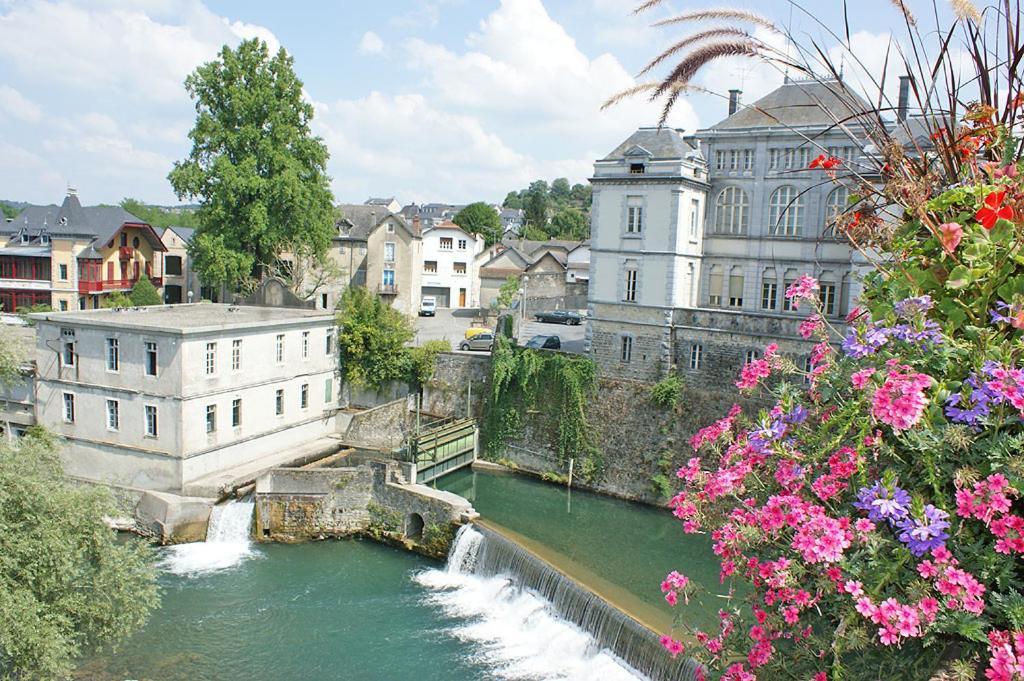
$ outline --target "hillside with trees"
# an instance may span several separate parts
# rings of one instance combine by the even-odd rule
[[[591,186],[578,183],[571,186],[567,178],[558,178],[549,184],[544,180],[536,180],[524,189],[509,192],[503,203],[505,208],[521,209],[525,210],[525,224],[522,235],[530,239],[544,240],[552,238],[570,240],[584,240],[589,238],[589,217],[592,199]]]

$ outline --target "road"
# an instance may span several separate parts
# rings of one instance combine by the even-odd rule
[[[458,309],[438,309],[435,317],[418,317],[415,321],[414,327],[416,331],[414,345],[420,345],[429,340],[448,340],[453,350],[457,350],[476,313],[474,310]],[[524,344],[535,335],[556,335],[561,339],[563,352],[584,353],[585,323],[575,326],[539,322],[530,320],[521,325],[519,337],[520,344]]]
[[[561,341],[561,349],[566,352],[581,354],[584,350],[585,322],[575,326],[531,321],[527,321],[520,328],[519,340],[520,344],[524,344],[535,335],[557,335]]]

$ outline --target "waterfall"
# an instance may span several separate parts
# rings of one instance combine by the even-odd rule
[[[682,658],[673,660],[660,645],[657,635],[517,544],[487,528],[468,526],[461,528],[453,544],[445,570],[429,570],[417,576],[418,582],[435,590],[434,600],[451,614],[472,620],[455,634],[480,644],[498,664],[499,675],[507,678],[612,679],[648,678],[652,681],[690,681],[696,677],[696,663]]]
[[[231,501],[214,506],[211,513],[205,541],[167,547],[161,564],[164,569],[174,574],[194,575],[233,568],[254,553],[250,536],[254,505],[252,501]]]

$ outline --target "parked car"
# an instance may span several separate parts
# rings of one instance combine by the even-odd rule
[[[563,310],[550,311],[537,313],[534,316],[537,321],[549,323],[559,323],[569,325],[579,325],[582,321],[582,317],[578,312]]]
[[[529,340],[526,344],[526,348],[539,349],[544,349],[561,350],[561,344],[560,337],[556,335],[536,335]]]
[[[484,333],[490,333],[492,329],[484,327],[469,327],[465,332],[465,339],[470,339],[479,334]]]
[[[468,339],[461,342],[460,346],[460,350],[467,351],[474,350],[491,351],[494,339],[494,335],[491,331],[481,332]]]
[[[436,298],[432,296],[427,296],[422,298],[418,316],[435,316],[436,310]]]

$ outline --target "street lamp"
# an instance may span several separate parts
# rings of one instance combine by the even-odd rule
[[[525,323],[526,317],[526,313],[525,309],[526,301],[526,291],[529,278],[525,274],[522,278],[522,286],[519,290],[519,294],[521,295],[521,313],[522,319]]]

